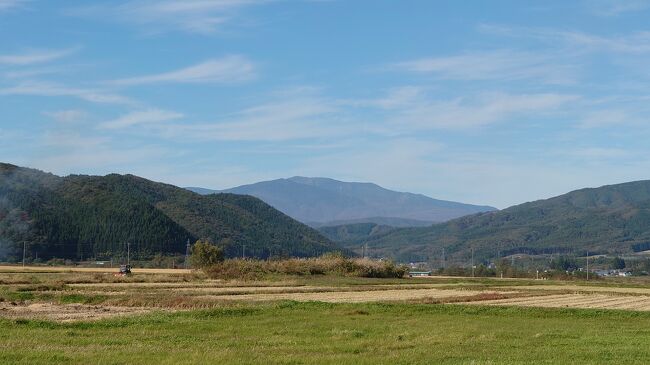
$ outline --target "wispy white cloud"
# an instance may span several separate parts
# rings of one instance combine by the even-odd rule
[[[10,54],[0,55],[0,65],[14,65],[21,66],[47,62],[62,58],[76,52],[79,48],[73,48],[58,50],[34,50],[18,54]]]
[[[252,79],[255,74],[255,67],[252,62],[242,56],[234,55],[211,60],[196,65],[173,71],[163,73],[120,79],[109,82],[112,84],[125,86],[158,83],[227,83],[240,82]]]
[[[158,109],[149,109],[145,110],[132,112],[110,121],[100,124],[100,128],[107,129],[119,129],[138,125],[159,123],[182,118],[184,115],[180,113]]]
[[[0,95],[44,96],[53,97],[75,97],[92,103],[109,104],[115,104],[134,105],[138,103],[126,97],[108,92],[92,89],[76,88],[52,83],[38,82],[25,82],[18,85],[4,88],[0,88]]]
[[[349,105],[357,107],[373,107],[383,109],[397,109],[412,106],[423,99],[425,92],[424,88],[417,86],[403,86],[392,88],[386,91],[386,95],[384,96],[372,99],[353,99],[341,101],[340,104]]]
[[[36,68],[12,68],[12,70],[5,72],[2,76],[8,79],[32,79],[38,76],[57,74],[65,72],[65,68],[56,66],[43,66]]]
[[[527,94],[493,93],[481,93],[477,95],[447,100],[430,97],[420,94],[413,94],[411,100],[405,99],[403,94],[389,94],[389,98],[379,98],[377,105],[388,109],[392,112],[385,117],[390,121],[388,126],[391,131],[401,131],[405,132],[426,129],[439,129],[458,130],[484,127],[491,124],[511,122],[514,117],[523,118],[533,118],[556,111],[580,99],[580,96],[568,94],[545,93]],[[390,99],[390,95],[398,97],[393,103]],[[400,108],[393,108],[398,104]]]
[[[80,171],[106,173],[120,172],[135,166],[146,166],[151,165],[152,161],[157,161],[172,153],[169,149],[156,146],[128,147],[113,146],[109,144],[98,144],[101,140],[88,140],[83,135],[77,138],[58,136],[59,140],[71,143],[78,142],[82,145],[67,144],[70,148],[64,151],[56,152],[51,151],[35,160],[29,162],[29,166],[55,172],[62,174],[79,173]],[[137,173],[137,169],[130,171]]]
[[[23,7],[26,4],[32,0],[0,0],[0,12],[16,9]]]
[[[80,121],[88,117],[88,113],[82,110],[74,109],[67,109],[69,110],[49,111],[43,112],[43,114],[61,123],[72,123]]]
[[[563,154],[567,156],[574,157],[587,160],[591,162],[600,161],[608,159],[614,159],[628,157],[631,155],[631,152],[627,150],[619,148],[595,147],[587,147],[585,148],[580,148],[564,151]]]
[[[641,54],[650,52],[650,32],[646,31],[635,32],[629,34],[604,36],[576,31],[568,31],[549,28],[517,27],[487,24],[483,24],[478,27],[480,31],[501,36],[506,36],[518,38],[530,38],[545,42],[556,47],[566,47],[563,49],[574,52],[583,51],[597,51],[612,52],[632,54]]]
[[[76,15],[99,17],[108,17],[120,22],[133,24],[143,27],[149,32],[162,32],[170,30],[179,30],[190,33],[209,34],[219,31],[227,24],[232,22],[244,8],[269,2],[272,0],[168,0],[164,1],[142,0],[134,0],[111,5],[85,7],[70,10],[69,13]]]
[[[311,138],[322,138],[345,134],[350,128],[339,119],[336,108],[330,101],[314,98],[299,98],[291,100],[275,102],[252,107],[220,121],[205,123],[165,125],[159,130],[169,137],[182,135],[195,140],[261,141],[282,141]]]
[[[426,74],[433,74],[441,78],[460,80],[504,80],[537,79],[547,83],[566,83],[572,81],[576,72],[574,66],[557,64],[557,58],[549,54],[524,52],[509,50],[493,50],[481,52],[471,52],[458,55],[424,58],[397,63],[389,67],[391,69]]]
[[[626,124],[631,123],[636,121],[636,117],[631,116],[627,110],[619,109],[604,109],[606,110],[593,111],[584,116],[578,125],[579,127],[587,129],[591,128],[612,127],[620,126]]]
[[[650,9],[650,1],[646,0],[627,0],[623,1],[617,0],[591,0],[586,2],[587,8],[593,13],[600,16],[619,16],[627,13],[644,11]]]

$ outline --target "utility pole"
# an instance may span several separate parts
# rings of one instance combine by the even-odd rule
[[[245,244],[243,244],[242,247],[242,259],[245,259]]]
[[[589,279],[589,251],[587,251],[586,260],[586,268],[587,274],[586,276],[588,282]]]
[[[184,265],[185,269],[188,269],[189,265],[190,244],[190,240],[189,238],[187,239],[186,248],[185,260]]]
[[[127,242],[127,265],[130,265],[130,242]]]
[[[472,246],[471,253],[471,261],[472,277],[476,276],[475,275],[474,268],[474,249]]]
[[[369,257],[368,247],[368,243],[366,241],[364,248],[364,259],[366,256]]]
[[[24,241],[23,244],[23,253],[22,266],[25,267],[26,250],[26,241]]]
[[[446,268],[446,262],[445,253],[445,249],[443,246],[442,251],[442,267],[444,271]]]

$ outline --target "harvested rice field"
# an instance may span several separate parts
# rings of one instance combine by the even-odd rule
[[[329,277],[305,277],[287,276],[254,281],[212,280],[197,272],[178,270],[169,272],[143,271],[128,277],[115,277],[111,271],[105,272],[70,270],[63,268],[40,268],[2,267],[0,271],[0,317],[17,318],[23,314],[27,317],[36,312],[45,313],[47,308],[67,313],[62,318],[73,320],[99,318],[103,315],[145,313],[151,309],[186,310],[246,304],[284,301],[342,303],[393,302],[442,304],[447,303],[493,306],[509,306],[553,308],[614,309],[640,311],[650,310],[650,287],[615,285],[606,281],[596,282],[554,282],[523,279],[491,279],[436,277],[412,279],[372,279]],[[95,313],[85,311],[88,307],[60,305],[91,305]],[[47,318],[57,319],[56,315],[43,315]]]
[[[212,280],[197,272],[138,272],[128,277],[114,277],[111,272],[19,270],[0,271],[0,364],[65,364],[184,363],[235,364],[486,364],[561,363],[586,364],[603,363],[636,364],[650,361],[650,295],[642,283],[583,282],[539,281],[523,279],[438,278],[372,279],[320,276],[310,277],[286,276],[254,281],[234,280]]]

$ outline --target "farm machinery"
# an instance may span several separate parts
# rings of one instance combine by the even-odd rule
[[[116,276],[126,276],[131,275],[131,266],[129,265],[120,265],[120,267],[119,272],[114,274]]]

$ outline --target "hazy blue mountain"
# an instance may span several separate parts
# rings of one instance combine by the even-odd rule
[[[593,254],[603,253],[622,254],[650,249],[650,181],[638,181],[628,183],[578,190],[554,198],[526,203],[498,211],[467,216],[444,223],[422,228],[399,228],[380,234],[368,235],[367,241],[374,255],[393,258],[404,261],[436,260],[444,246],[448,260],[467,262],[473,248],[476,258],[490,259],[515,253],[561,253],[584,254],[587,250]],[[349,248],[358,248],[358,228],[348,243]],[[345,238],[345,231],[326,232],[332,237]]]
[[[426,223],[441,222],[479,212],[494,211],[493,207],[472,205],[435,199],[419,194],[392,191],[371,183],[343,182],[327,178],[292,177],[294,178],[266,181],[225,190],[222,192],[251,195],[259,198],[279,210],[299,221],[316,225],[366,221],[384,225],[381,219],[389,218],[404,226],[410,219],[412,226],[420,226]],[[194,191],[205,194],[211,192],[204,189],[188,188]]]

